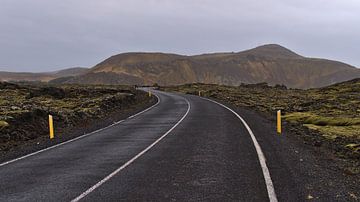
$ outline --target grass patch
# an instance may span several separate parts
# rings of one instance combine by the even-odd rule
[[[303,124],[310,124],[320,126],[347,126],[360,125],[360,118],[356,118],[338,117],[326,117],[317,115],[307,112],[295,112],[293,113],[287,114],[284,116],[285,120],[292,122],[299,122]]]

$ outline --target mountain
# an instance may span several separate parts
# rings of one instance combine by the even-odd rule
[[[292,88],[308,88],[321,87],[348,80],[360,77],[360,70],[352,66],[340,62],[322,59],[304,57],[293,52],[279,45],[272,44],[256,47],[256,48],[236,53],[217,53],[189,56],[160,53],[125,53],[113,56],[107,59],[90,69],[88,73],[72,78],[66,79],[65,83],[115,84],[146,84],[150,85],[156,83],[160,85],[176,85],[195,82],[219,84],[236,86],[242,83],[253,83],[266,82],[271,85],[282,84]]]
[[[0,81],[41,81],[45,82],[62,77],[69,77],[78,76],[87,73],[88,69],[89,68],[75,67],[73,68],[63,69],[63,70],[51,72],[32,73],[28,72],[10,72],[0,71]]]
[[[242,83],[256,83],[265,82],[271,85],[282,84],[292,88],[313,88],[327,86],[336,83],[349,80],[356,78],[360,78],[360,69],[341,62],[323,59],[304,57],[286,48],[276,44],[269,44],[236,53],[232,52],[206,54],[190,56],[161,53],[125,53],[112,56],[90,69],[82,68],[71,68],[55,72],[33,73],[24,73],[0,72],[0,81],[20,80],[31,81],[48,81],[54,83],[109,84],[150,85],[156,83],[160,85],[176,85],[188,83],[201,83],[218,84],[236,86]]]

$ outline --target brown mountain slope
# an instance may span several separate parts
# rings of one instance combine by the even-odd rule
[[[53,72],[50,72],[50,74],[56,75],[54,76],[58,78],[61,77],[76,76],[84,74],[88,72],[89,70],[89,68],[79,67],[75,67],[73,68],[69,68]]]
[[[10,72],[0,71],[0,81],[49,81],[56,78],[74,76],[78,76],[87,73],[88,69],[89,68],[75,67],[73,68],[63,69],[63,70],[51,72],[32,73],[28,72]]]
[[[150,84],[157,83],[161,85],[174,85],[197,82],[204,83],[211,83],[229,85],[238,85],[242,83],[253,83],[266,82],[272,85],[277,84],[283,84],[289,87],[296,88],[305,88],[320,87],[355,78],[360,77],[360,70],[343,63],[329,60],[308,58],[299,55],[281,46],[274,44],[270,44],[237,53],[218,53],[190,56],[185,56],[172,54],[156,53],[126,53],[113,56],[100,63],[90,70],[88,74],[73,78],[66,81],[72,83],[95,83],[144,84]],[[109,83],[107,77],[111,78]]]

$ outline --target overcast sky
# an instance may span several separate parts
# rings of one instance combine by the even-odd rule
[[[50,71],[68,67],[81,66],[91,67],[112,55],[124,52],[145,51],[168,52],[190,55],[208,52],[235,52],[261,45],[271,43],[277,43],[306,56],[319,57],[338,60],[360,67],[360,0],[354,0],[174,0],[18,0],[0,0],[0,70],[13,71]]]

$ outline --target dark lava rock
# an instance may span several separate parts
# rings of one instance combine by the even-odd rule
[[[28,94],[27,99],[29,99],[35,97],[44,96],[48,95],[54,97],[52,98],[61,99],[65,98],[66,94],[64,90],[60,88],[52,87],[45,87],[43,88],[37,89],[30,91],[29,96]]]
[[[0,82],[0,89],[19,89],[20,87],[18,85],[6,82]]]

